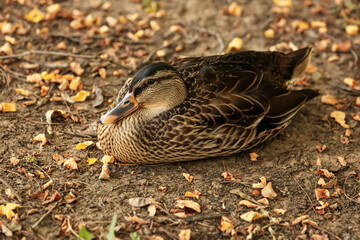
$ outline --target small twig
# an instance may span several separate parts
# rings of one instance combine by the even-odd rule
[[[214,213],[210,213],[204,214],[206,213],[201,214],[197,214],[192,216],[186,217],[184,220],[188,222],[200,221],[202,220],[215,218],[219,218],[223,215],[227,213],[223,212],[225,213],[220,213],[216,212]]]
[[[74,236],[76,236],[77,240],[79,237],[79,236],[73,229],[70,222],[70,218],[68,216],[68,229],[71,231]]]
[[[50,55],[61,56],[79,58],[86,58],[90,59],[92,58],[96,58],[96,56],[94,55],[82,55],[69,53],[61,52],[50,51],[38,50],[32,50],[17,54],[9,54],[11,55],[0,56],[0,59],[20,58],[21,58],[28,55],[35,54]]]
[[[350,176],[347,176],[344,182],[344,193],[345,197],[351,201],[355,202],[356,203],[360,204],[360,201],[356,201],[358,200],[352,198],[346,194],[346,182],[349,177]]]
[[[315,212],[315,208],[313,203],[311,199],[305,190],[295,179],[292,175],[291,176],[294,181],[301,189],[305,194],[310,202],[311,204],[311,206]],[[307,209],[306,213],[308,211]]]
[[[50,207],[52,208],[47,211],[49,212],[47,212],[43,215],[41,217],[36,223],[31,226],[32,229],[33,227],[33,229],[37,227],[44,219],[45,218],[59,205],[60,201],[57,202],[53,205],[55,206]]]
[[[18,193],[17,195],[17,193],[4,179],[0,177],[0,181],[8,188],[11,190],[11,191],[15,196],[18,200],[20,202],[22,202],[22,199]]]
[[[224,41],[223,40],[219,32],[212,30],[208,29],[198,26],[192,25],[188,25],[192,28],[197,31],[210,34],[211,35],[215,36],[219,44],[219,49],[217,53],[218,54],[219,54],[224,51],[225,47]]]

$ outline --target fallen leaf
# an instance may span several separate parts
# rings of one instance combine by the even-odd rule
[[[350,52],[350,50],[352,45],[350,40],[346,40],[346,41],[339,43],[337,45],[336,51],[345,52]]]
[[[235,229],[234,228],[234,223],[228,218],[224,216],[222,216],[221,219],[221,226],[220,231],[225,232],[230,229],[231,230]]]
[[[307,67],[305,71],[307,73],[313,73],[317,71],[318,69],[315,65],[310,63]]]
[[[330,194],[328,190],[326,189],[320,189],[316,188],[315,191],[316,196],[317,200],[321,199],[322,198],[329,198],[330,196]]]
[[[167,189],[167,187],[163,186],[159,186],[157,189],[160,191],[166,191]]]
[[[53,180],[52,179],[50,180],[46,183],[41,186],[44,191],[46,189],[53,184]]]
[[[26,80],[31,83],[38,83],[42,81],[42,78],[40,73],[34,73],[36,74],[27,75]]]
[[[184,229],[180,231],[179,235],[179,239],[182,240],[190,240],[191,236],[191,230],[189,229],[185,229],[184,231]]]
[[[345,119],[346,115],[344,112],[340,111],[334,111],[330,113],[330,117],[334,118],[336,122],[340,124],[343,128],[349,128],[351,127],[347,124],[346,123]]]
[[[277,215],[282,214],[284,214],[288,211],[285,209],[273,209],[274,211]]]
[[[357,83],[355,79],[351,78],[344,78],[343,82],[347,85],[352,88],[352,87],[356,86]]]
[[[267,29],[269,30],[264,31],[264,36],[267,38],[271,39],[275,37],[275,31],[272,29]]]
[[[227,51],[231,51],[233,50],[237,51],[240,50],[243,44],[243,40],[242,39],[237,37],[238,38],[234,38],[229,44],[227,48]]]
[[[303,215],[298,217],[292,222],[291,226],[292,224],[293,226],[296,225],[309,218],[309,216],[307,215]]]
[[[113,163],[115,159],[113,156],[105,155],[104,155],[101,160],[102,163],[105,164],[109,163]]]
[[[325,94],[327,95],[323,95],[321,98],[321,102],[325,104],[334,105],[338,104],[339,103],[338,100],[336,100],[334,96],[330,94]]]
[[[345,161],[344,157],[339,156],[337,157],[339,162],[342,166],[346,166],[347,164],[346,159]]]
[[[250,154],[250,160],[252,161],[256,161],[259,159],[257,159],[259,156],[257,153],[253,152],[251,153]]]
[[[161,28],[158,22],[154,20],[151,20],[149,24],[151,25],[149,26],[153,29],[152,30],[156,32],[161,30]]]
[[[328,235],[326,234],[320,234],[322,235],[318,234],[313,234],[311,237],[312,240],[329,240]]]
[[[351,36],[356,36],[358,34],[359,30],[359,26],[357,25],[347,25],[345,28],[347,34]]]
[[[69,89],[76,91],[80,88],[83,84],[80,78],[81,77],[76,77],[74,78],[69,79],[71,80],[71,81],[69,85]],[[69,81],[65,81],[67,82],[64,81],[65,82],[64,84]],[[65,87],[64,91],[66,89]]]
[[[356,113],[358,114],[351,114],[351,117],[355,120],[359,122],[360,122],[360,112]]]
[[[321,153],[322,152],[326,149],[326,145],[320,146],[322,145],[316,145],[316,147],[317,151]]]
[[[149,224],[150,222],[138,217],[135,215],[134,216],[126,218],[127,221],[140,224],[141,225]]]
[[[151,204],[156,203],[155,199],[151,198],[139,197],[133,197],[135,198],[130,198],[129,200],[129,204],[133,207],[141,208],[142,207],[147,206]]]
[[[261,191],[261,193],[264,197],[272,199],[274,199],[277,195],[273,189],[272,184],[270,181]]]
[[[242,7],[235,2],[232,2],[228,8],[228,10],[227,8],[229,14],[233,16],[240,17],[242,13]]]
[[[6,103],[2,102],[4,103],[0,103],[0,111],[4,112],[2,113],[9,112],[15,112],[16,110],[16,103]]]
[[[153,204],[151,204],[149,205],[147,211],[148,209],[149,215],[150,217],[154,217],[156,213],[156,206]]]
[[[360,107],[360,97],[357,97],[356,100],[355,104],[357,104],[355,105]]]
[[[53,155],[53,159],[56,161],[57,165],[62,165],[65,161],[64,157],[58,154],[59,153],[54,153]]]
[[[326,28],[327,25],[325,21],[321,21],[315,20],[316,21],[312,21],[310,22],[311,28]]]
[[[63,166],[69,168],[71,170],[77,170],[78,168],[76,161],[72,158],[68,158],[70,159],[65,160],[63,164]]]
[[[98,71],[101,78],[105,80],[106,78],[107,73],[105,68],[100,68]]]
[[[292,7],[292,0],[273,0],[273,4],[274,2],[277,6],[282,7]]]
[[[325,180],[322,178],[320,178],[317,183],[318,185],[323,186],[326,184]]]
[[[76,145],[76,149],[79,150],[85,149],[90,146],[96,144],[92,141],[86,141],[81,143],[80,143]]]
[[[48,200],[43,201],[42,204],[45,205],[53,202],[57,200],[61,199],[61,195],[56,191],[51,191],[52,195],[50,196]]]
[[[81,67],[80,63],[76,62],[71,62],[70,65],[70,70],[79,76],[83,74],[84,73],[84,69]]]
[[[194,177],[187,173],[186,173],[181,174],[191,183],[193,181]]]
[[[176,207],[183,209],[186,207],[187,208],[193,209],[195,211],[200,213],[201,212],[201,208],[199,204],[191,200],[185,200],[180,199],[176,200]]]
[[[49,89],[50,88],[46,86],[42,86],[41,89],[40,97],[42,97],[46,96],[47,93]]]
[[[330,172],[326,169],[319,169],[317,172],[318,175],[323,175],[329,179],[333,177],[335,175],[331,172]]]
[[[258,190],[253,190],[253,192],[252,192],[255,197],[259,197],[260,195],[260,191]]]
[[[41,142],[41,145],[44,146],[48,141],[45,136],[45,134],[40,134],[33,138],[34,141]]]
[[[64,198],[65,202],[68,204],[75,202],[77,199],[77,197],[71,192],[66,196]]]
[[[256,201],[264,205],[268,205],[266,206],[270,205],[270,204],[267,198],[261,198],[263,199],[258,199],[260,200]]]
[[[194,192],[188,192],[188,191],[183,195],[186,197],[190,197],[198,199],[200,198],[198,197],[202,194],[196,190],[192,191]]]
[[[40,21],[44,20],[45,16],[45,14],[36,7],[33,9],[24,16],[25,20],[35,23],[39,23]]]
[[[252,222],[260,218],[264,217],[265,216],[257,212],[253,211],[248,211],[250,212],[245,213],[240,216],[241,219],[246,221],[248,222]]]
[[[0,214],[2,215],[6,215],[6,216],[10,221],[15,215],[16,214],[12,211],[18,208],[21,208],[21,205],[14,203],[8,203],[5,205],[0,205]]]
[[[65,50],[67,49],[67,45],[66,45],[65,41],[62,41],[58,43],[55,47],[56,49]]]
[[[21,161],[19,159],[15,157],[11,157],[10,159],[10,163],[14,166],[15,166]]]
[[[221,172],[221,176],[225,179],[234,179],[233,175],[232,174],[227,172],[223,172],[222,174]]]
[[[241,206],[245,206],[249,208],[255,208],[259,207],[255,204],[247,200],[241,200],[238,205]]]
[[[295,20],[292,24],[292,28],[295,33],[299,34],[309,29],[309,24],[307,22],[299,20]]]
[[[260,178],[261,182],[260,183],[256,183],[251,186],[254,188],[259,188],[261,189],[265,187],[266,185],[266,177],[264,176]]]
[[[71,97],[71,99],[78,102],[82,102],[85,101],[88,96],[90,96],[90,92],[88,91],[81,90],[83,91],[79,91],[76,96]]]
[[[87,161],[88,165],[92,165],[96,163],[97,159],[98,158],[88,158]]]
[[[108,167],[108,163],[104,163],[102,167],[101,174],[100,172],[99,179],[104,180],[110,180],[110,171]]]
[[[45,17],[46,20],[50,20],[55,18],[60,11],[61,10],[61,6],[58,2],[57,4],[52,4],[48,6],[47,7],[46,9],[47,13]]]
[[[13,199],[15,199],[15,196],[11,190],[12,189],[6,188],[8,189],[4,189],[6,190],[4,191],[7,197]],[[1,222],[0,224],[1,226]]]
[[[328,63],[340,60],[339,56],[337,55],[333,55],[331,56],[327,59],[327,61]]]
[[[182,29],[183,28],[179,25],[172,25],[171,27],[170,25],[169,31],[172,32],[180,32]]]
[[[15,89],[15,93],[22,94],[20,95],[26,96],[30,96],[31,94],[32,93],[28,90],[22,89],[17,88],[19,89]]]

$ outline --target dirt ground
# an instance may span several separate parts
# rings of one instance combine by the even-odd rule
[[[6,44],[5,35],[14,37],[19,43],[11,45],[14,54],[35,50],[49,51],[1,59],[0,102],[16,102],[16,112],[0,113],[0,178],[0,204],[17,203],[22,206],[13,211],[17,214],[10,220],[4,216],[0,216],[1,238],[24,239],[76,239],[82,225],[98,239],[106,239],[113,215],[118,215],[114,234],[120,239],[188,239],[179,236],[180,230],[191,229],[191,239],[360,239],[360,138],[359,123],[350,116],[359,112],[360,108],[354,104],[359,91],[345,86],[343,79],[349,77],[359,81],[360,34],[349,36],[345,31],[345,26],[351,23],[359,25],[360,2],[355,0],[334,1],[294,1],[288,13],[274,13],[276,5],[271,1],[237,1],[243,11],[240,17],[225,13],[232,1],[191,0],[187,1],[110,1],[110,9],[100,1],[84,1],[30,0],[24,1],[2,0],[0,4],[0,22],[24,25],[24,31],[0,34],[0,46]],[[150,166],[133,166],[110,163],[110,180],[100,180],[102,151],[93,145],[82,151],[75,148],[77,144],[86,141],[96,141],[96,127],[101,115],[110,109],[118,91],[126,79],[132,76],[141,65],[157,60],[170,60],[176,57],[213,55],[226,50],[227,44],[237,36],[243,40],[242,50],[267,50],[279,43],[285,43],[277,49],[286,51],[290,47],[317,46],[312,62],[318,69],[306,74],[307,82],[295,86],[301,88],[308,84],[310,88],[318,89],[321,95],[331,94],[340,101],[336,106],[323,104],[318,97],[309,102],[297,115],[289,127],[272,141],[249,151],[234,156],[188,162]],[[73,97],[77,91],[68,89],[60,90],[59,84],[42,80],[40,84],[27,82],[26,76],[36,73],[58,71],[61,75],[74,74],[68,65],[74,60],[85,70],[81,73],[82,89],[92,92],[85,102],[52,101],[52,97],[60,97],[62,92]],[[263,176],[271,183],[277,195],[265,208],[255,210],[238,204],[240,200],[260,200],[263,196],[254,196],[252,184],[258,183]],[[34,23],[24,19],[25,14],[36,6],[43,12],[53,3],[59,3],[62,9],[51,19]],[[187,209],[188,218],[177,218],[172,211],[178,198],[191,200],[200,204],[201,213],[193,213]],[[327,189],[317,184],[320,178],[328,179],[318,174],[318,169],[325,169],[333,173],[332,181],[338,181],[335,186],[327,186],[331,197],[317,200],[314,189]],[[327,21],[327,33],[321,35],[318,28],[309,28],[300,33],[293,26],[297,20],[312,21]],[[147,207],[134,207],[129,204],[129,198],[155,199],[157,208],[155,216],[150,216]],[[90,14],[99,18],[103,22],[75,29],[70,24],[73,20]],[[350,137],[345,136],[345,130],[328,115],[336,110],[346,113],[346,121],[352,132]],[[57,164],[53,157],[55,152],[67,159],[74,158],[78,166],[76,171]],[[252,210],[266,215],[250,224],[239,216]],[[50,110],[63,110],[68,117],[54,116],[51,124],[47,124],[45,113]],[[233,221],[234,231],[221,231],[221,215]],[[95,96],[93,86],[100,88],[104,97],[103,103],[94,108]],[[42,146],[32,138],[44,132],[50,142]],[[344,50],[332,49],[333,44],[345,43],[350,39],[351,47]],[[201,191],[200,199],[184,197],[185,191]],[[262,33],[269,28],[275,29],[275,38],[268,39]],[[14,89],[29,89],[31,96],[16,94]],[[147,29],[144,36],[137,41],[132,33]],[[50,87],[45,96],[40,98],[41,85]],[[308,220],[292,224],[295,219],[308,214]],[[149,27],[149,20],[156,20],[160,29]],[[222,172],[230,172],[235,179],[223,179]],[[258,161],[251,161],[249,155],[252,151],[258,154]],[[277,215],[273,209],[287,209],[285,215]],[[21,104],[32,99],[36,100],[35,104],[25,107]],[[98,33],[102,25],[109,26],[109,32]],[[88,166],[87,158],[99,159],[94,165]],[[108,16],[124,20],[113,25]],[[182,174],[187,173],[195,178],[191,183]],[[100,77],[100,68],[106,69],[107,77]],[[316,150],[317,146],[327,145],[323,153]],[[45,189],[41,187],[51,179],[53,184]],[[13,156],[21,161],[16,165],[10,160]],[[55,47],[63,41],[67,49]],[[339,57],[330,63],[328,58],[334,55]],[[112,75],[115,70],[124,71],[118,76]],[[69,53],[64,56],[54,55],[53,52]],[[338,157],[343,157],[347,164],[341,164]],[[50,125],[53,135],[46,133]],[[142,219],[133,221],[135,215]]]

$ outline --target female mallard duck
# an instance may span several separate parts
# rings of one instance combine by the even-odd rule
[[[276,52],[263,52],[247,51],[215,56],[186,58],[175,61],[171,65],[164,62],[156,62],[142,68],[133,78],[128,80],[118,94],[122,99],[118,105],[102,117],[98,129],[98,139],[103,151],[124,163],[145,164],[195,160],[211,157],[230,155],[253,147],[273,137],[286,127],[304,103],[318,94],[312,90],[288,90],[287,86],[290,81],[304,72],[310,60],[312,48],[304,48],[287,54]]]

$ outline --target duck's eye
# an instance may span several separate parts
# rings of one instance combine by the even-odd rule
[[[147,84],[151,85],[152,83],[153,85],[154,81],[153,79],[149,79],[147,82]]]

